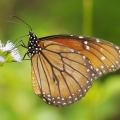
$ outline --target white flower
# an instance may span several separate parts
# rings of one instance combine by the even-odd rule
[[[5,60],[6,59],[2,56],[0,56],[0,62],[4,62]]]
[[[11,42],[9,41],[11,40],[7,41],[7,43],[4,48],[4,43],[3,45],[0,40],[0,45],[1,43],[0,48],[0,49],[4,51],[4,52],[7,51],[14,49],[15,45]]]
[[[14,48],[12,51],[12,53],[11,53],[14,60],[14,61],[21,62],[21,57],[17,49],[18,48]]]
[[[21,62],[21,57],[17,49],[16,47],[15,49],[15,46],[10,40],[6,42],[8,43],[4,46],[3,42],[2,44],[0,40],[0,62],[5,62],[3,61],[9,62],[16,61],[17,62]]]

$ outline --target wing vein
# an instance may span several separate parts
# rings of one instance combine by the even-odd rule
[[[50,97],[52,97],[51,94],[52,96],[51,91],[49,81],[47,75],[45,71],[45,69],[42,63],[42,61],[39,55],[39,59],[41,60],[41,64],[46,78],[48,84],[50,95]],[[46,66],[44,60],[43,61],[44,65]],[[46,67],[46,68],[47,68],[48,67]]]
[[[103,47],[102,47],[98,44],[96,44],[92,42],[91,43],[93,44],[100,47],[101,48],[105,50],[115,58],[119,61],[119,59],[113,54],[109,51]],[[108,60],[113,64],[114,64],[109,58],[105,55]],[[102,54],[103,53],[99,51],[90,45],[90,46]],[[108,46],[112,48],[110,45],[106,44]]]

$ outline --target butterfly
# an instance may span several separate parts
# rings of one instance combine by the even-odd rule
[[[26,52],[25,56],[27,55],[30,57],[31,63],[32,86],[35,93],[37,95],[44,101],[48,104],[54,106],[61,107],[69,105],[79,100],[86,95],[87,91],[91,88],[92,85],[94,80],[95,80],[101,76],[110,72],[114,72],[120,68],[120,47],[110,42],[97,38],[89,37],[85,36],[67,35],[55,35],[39,38],[30,30],[28,36],[29,34],[29,40],[27,45],[21,45],[26,48],[27,48],[27,52]]]

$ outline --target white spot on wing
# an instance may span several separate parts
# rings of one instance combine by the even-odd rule
[[[83,57],[84,61],[86,57],[84,55]]]
[[[75,98],[75,100],[78,100],[78,98]]]
[[[120,54],[120,49],[119,52]]]
[[[87,72],[90,72],[90,69],[87,69]]]
[[[60,99],[60,97],[57,97],[57,99]]]
[[[101,66],[102,70],[104,67],[102,64]]]
[[[72,98],[70,95],[68,98]]]
[[[72,50],[71,48],[71,52],[74,52],[73,48]]]
[[[89,50],[90,48],[90,47],[86,45],[86,49]]]
[[[96,42],[100,42],[100,41],[97,37]]]
[[[85,41],[84,40],[84,44],[87,44],[89,42]]]
[[[83,36],[79,36],[79,38],[85,38]]]
[[[98,67],[97,69],[96,67],[96,71],[99,71]]]
[[[101,60],[105,60],[105,56],[103,56],[102,55]]]
[[[64,98],[61,99],[64,100]]]
[[[113,68],[114,68],[114,65],[110,66]]]
[[[95,76],[94,72],[93,74],[92,72],[92,76]]]
[[[116,45],[116,49],[119,49],[118,45],[117,47]]]

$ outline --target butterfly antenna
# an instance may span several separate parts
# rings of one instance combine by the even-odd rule
[[[11,16],[12,18],[16,18],[23,22],[25,25],[21,24],[21,26],[22,25],[30,29],[31,32],[32,30],[32,29],[29,24],[24,21],[18,17],[14,15]],[[21,23],[19,23],[12,21],[6,21],[8,22],[17,23],[15,24],[19,24]]]

